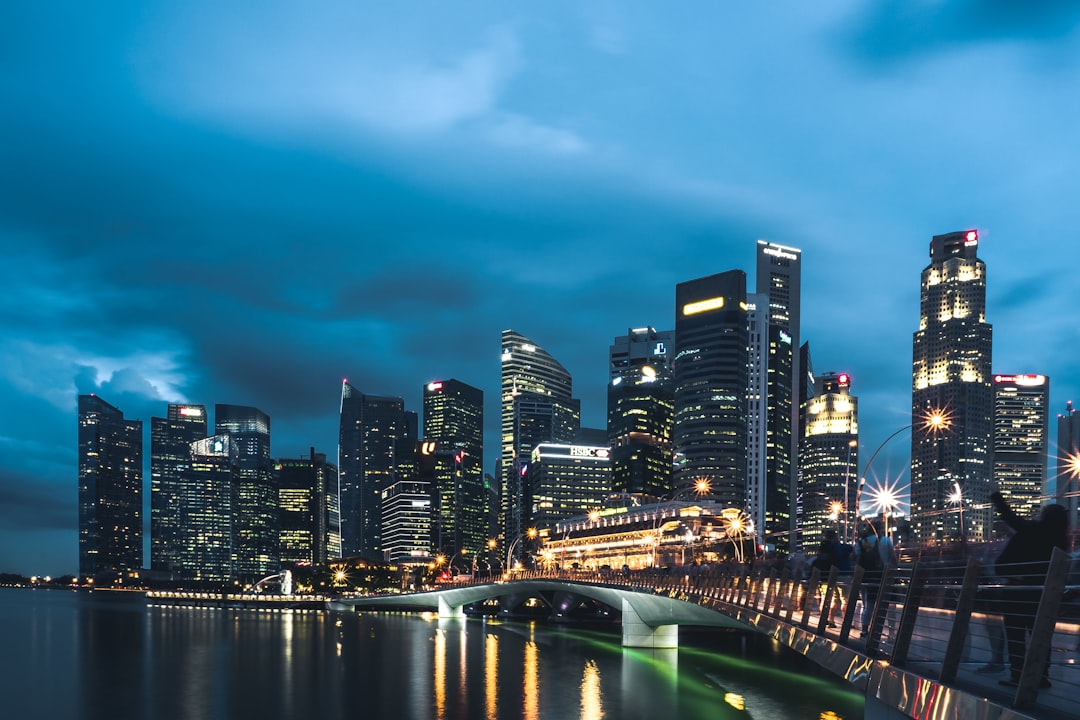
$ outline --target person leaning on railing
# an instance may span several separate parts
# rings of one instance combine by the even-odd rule
[[[1004,685],[1017,686],[1022,672],[1025,655],[1025,634],[1033,626],[1035,609],[1038,605],[1052,554],[1055,546],[1068,553],[1069,518],[1065,507],[1059,504],[1050,504],[1043,507],[1037,520],[1020,518],[1009,506],[996,487],[989,497],[1006,524],[1015,531],[997,559],[997,573],[1005,583],[1002,608],[1006,631],[1011,677],[999,682]],[[1047,664],[1039,687],[1050,687]]]

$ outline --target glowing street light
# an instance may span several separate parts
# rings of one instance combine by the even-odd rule
[[[515,538],[511,543],[508,548],[505,567],[507,571],[511,569],[513,560],[513,553],[518,543],[524,538],[535,539],[538,534],[537,528],[529,528],[529,529]]]

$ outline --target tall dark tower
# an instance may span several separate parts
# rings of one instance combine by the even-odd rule
[[[572,379],[570,373],[545,350],[524,336],[512,330],[504,330],[502,334],[501,383],[502,485],[500,489],[504,547],[512,544],[525,530],[524,486],[523,477],[534,447],[543,442],[572,442],[580,429],[580,402],[572,396]]]
[[[611,449],[612,491],[624,493],[642,493],[657,498],[667,495],[672,489],[672,430],[674,406],[674,383],[670,362],[675,343],[674,331],[660,331],[648,327],[628,330],[625,336],[616,337],[610,349],[607,426],[608,443]]]
[[[182,522],[182,536],[178,554],[180,563],[180,575],[183,580],[215,588],[239,576],[235,570],[234,531],[236,493],[240,480],[240,447],[228,433],[193,441],[190,445],[191,466],[186,473],[181,503]]]
[[[281,459],[274,465],[277,474],[279,519],[279,551],[282,564],[306,562],[315,565],[325,565],[329,560],[341,557],[338,479],[337,467],[328,462],[325,454],[316,452],[312,446],[307,457]]]
[[[416,465],[417,413],[405,410],[403,398],[369,395],[359,392],[345,380],[342,385],[339,436],[339,462],[341,509],[342,555],[348,557],[360,555],[374,560],[384,559],[381,537],[382,492],[396,482],[415,479]]]
[[[1070,400],[1066,405],[1065,412],[1057,416],[1057,446],[1055,476],[1055,501],[1065,506],[1069,513],[1070,524],[1075,537],[1080,531],[1080,515],[1078,515],[1078,500],[1080,500],[1080,414],[1073,408],[1073,404]]]
[[[1013,509],[1022,517],[1035,517],[1044,503],[1047,478],[1047,457],[1049,434],[1049,400],[1050,382],[1047,376],[1036,374],[995,375],[993,379],[994,397],[993,478]]]
[[[207,414],[204,405],[169,404],[166,418],[151,417],[151,568],[156,571],[172,573],[179,578],[183,567],[182,552],[187,540],[184,512],[186,495],[190,492],[191,444],[207,437]]]
[[[423,438],[446,450],[448,462],[435,465],[436,471],[432,493],[432,506],[435,539],[434,550],[450,558],[464,549],[474,556],[486,547],[488,537],[484,510],[483,453],[483,391],[455,379],[430,382],[423,389]]]
[[[986,265],[977,257],[978,233],[972,230],[934,236],[930,245],[930,264],[921,272],[920,329],[913,334],[911,490],[911,518],[916,540],[924,545],[941,541],[951,534],[949,523],[958,513],[949,500],[959,486],[966,507],[967,538],[988,538],[990,526],[988,498],[991,473],[994,395],[991,381],[992,327],[986,320]],[[925,430],[927,413],[942,413],[948,420],[938,431]]]
[[[765,411],[764,426],[766,438],[765,467],[765,499],[763,536],[779,549],[788,550],[795,532],[797,459],[799,434],[800,332],[801,250],[795,248],[759,240],[757,244],[756,294],[767,297],[768,310],[766,343],[767,361],[764,407]]]
[[[270,419],[267,414],[253,407],[224,404],[216,404],[215,409],[215,435],[229,434],[237,451],[238,467],[232,502],[233,570],[236,578],[246,581],[254,581],[280,570],[277,545],[278,535],[278,494],[270,454]]]
[[[676,288],[676,343],[673,367],[675,386],[675,410],[673,430],[674,456],[674,486],[677,493],[691,489],[698,479],[710,482],[712,498],[725,505],[742,509],[746,501],[747,466],[748,318],[746,296],[746,274],[740,270],[733,270],[678,284]]]
[[[90,578],[103,573],[118,574],[141,569],[143,560],[142,455],[142,421],[125,419],[121,411],[95,395],[79,395],[78,401],[79,489],[79,575],[83,578]]]

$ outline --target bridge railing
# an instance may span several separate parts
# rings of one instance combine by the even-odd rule
[[[793,574],[791,568],[774,564],[694,566],[663,571],[599,572],[540,569],[517,572],[505,580],[547,578],[620,586],[639,591],[667,595],[724,611],[733,608],[765,614],[925,677],[976,691],[989,685],[1011,694],[1014,707],[1037,706],[1039,694],[1054,685],[1054,695],[1077,696],[1080,692],[1080,628],[1077,624],[1080,586],[1069,583],[1070,557],[1058,550],[1049,564],[1036,569],[998,565],[991,570],[974,558],[922,552],[902,553],[898,564],[874,574],[857,567],[849,574],[811,570],[809,576]],[[490,582],[492,578],[473,578],[456,586]]]

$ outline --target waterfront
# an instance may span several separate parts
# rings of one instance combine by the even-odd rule
[[[526,718],[538,720],[645,718],[822,718],[852,720],[863,717],[863,697],[796,654],[761,637],[749,637],[745,660],[741,635],[729,632],[685,632],[680,650],[651,651],[621,648],[618,635],[609,630],[490,620],[439,620],[430,616],[147,606],[139,594],[0,589],[0,679],[7,717],[213,719],[278,718],[399,718],[403,720],[462,720],[466,718]]]

